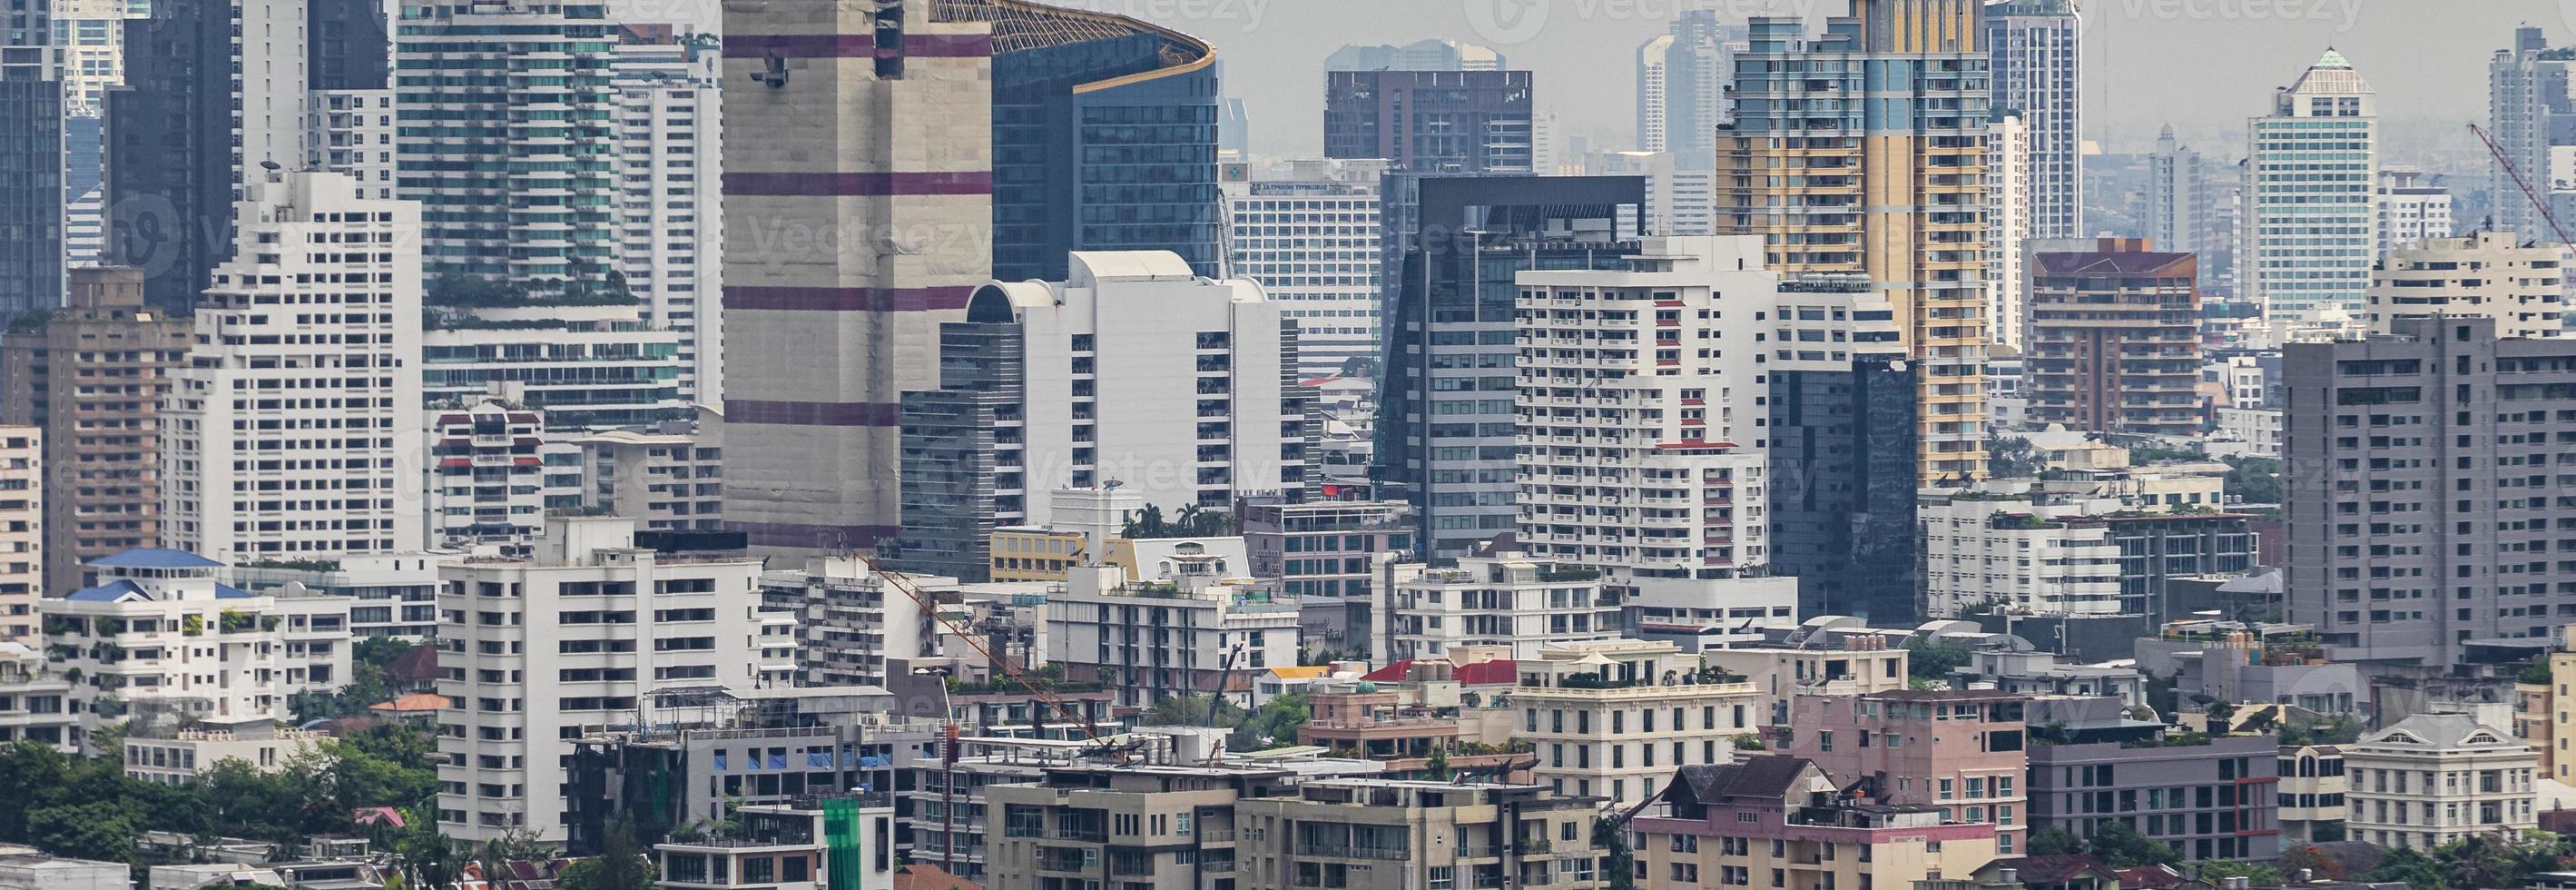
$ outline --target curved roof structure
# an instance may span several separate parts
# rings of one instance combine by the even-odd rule
[[[1021,0],[934,0],[933,20],[945,22],[991,22],[993,50],[997,54],[1047,48],[1099,39],[1151,34],[1162,38],[1160,53],[1168,70],[1193,69],[1213,62],[1213,48],[1206,42],[1187,34],[1125,16],[1052,6]]]

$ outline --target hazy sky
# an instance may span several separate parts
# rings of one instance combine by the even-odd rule
[[[2264,108],[2271,90],[2288,82],[2330,45],[2342,51],[2379,92],[2383,116],[2400,122],[2462,124],[2486,119],[2485,65],[2519,22],[2542,25],[2556,42],[2576,43],[2576,0],[2081,0],[2087,27],[2087,134],[2115,151],[2141,149],[2168,120],[2186,134],[2242,131],[2245,117]],[[1343,43],[1404,43],[1431,37],[1488,44],[1504,52],[1511,67],[1535,71],[1539,108],[1556,113],[1564,130],[1624,148],[1633,130],[1634,48],[1663,29],[1682,3],[1716,8],[1729,22],[1769,13],[1819,17],[1846,12],[1849,0],[1058,0],[1063,5],[1138,16],[1212,41],[1226,66],[1227,91],[1247,101],[1256,153],[1309,154],[1319,152],[1323,59]],[[629,12],[658,19],[712,23],[719,0],[615,0]]]

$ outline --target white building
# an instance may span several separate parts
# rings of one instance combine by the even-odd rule
[[[759,578],[760,594],[770,617],[788,622],[791,648],[783,659],[793,666],[800,684],[823,686],[886,686],[903,661],[919,661],[940,655],[939,630],[930,614],[866,562],[852,555],[809,556],[801,568],[766,571]],[[908,575],[903,579],[924,596],[953,595],[958,587],[954,578]]]
[[[1955,499],[1944,501],[1927,500],[1920,506],[1922,562],[1925,568],[1926,615],[1952,618],[1991,601],[2026,615],[2104,615],[2121,613],[2120,552],[2103,524],[2063,521],[2088,515],[2081,505],[2033,505],[2029,500]]]
[[[1442,659],[1458,646],[1507,646],[1512,659],[1535,659],[1541,647],[1551,642],[1619,639],[1621,602],[1604,594],[1598,570],[1550,565],[1516,552],[1485,557],[1460,556],[1453,567],[1434,568],[1418,563],[1380,562],[1371,617],[1371,654],[1379,664],[1401,659]]]
[[[1645,178],[1647,234],[1666,236],[1708,236],[1715,231],[1715,193],[1714,174],[1704,167],[1688,167],[1675,154],[1659,151],[1621,151],[1595,153],[1586,158],[1586,175],[1618,175],[1639,176]],[[1642,233],[1621,232],[1621,236],[1635,236]]]
[[[395,199],[394,92],[389,89],[365,90],[315,90],[306,97],[305,130],[305,168],[345,174],[353,180],[355,197],[384,200]]]
[[[2527,743],[2462,714],[2417,714],[2343,747],[2346,768],[2347,838],[2388,848],[2427,851],[2457,839],[2536,829],[2535,794],[2539,756]]]
[[[1990,330],[1995,342],[2017,353],[2022,349],[2027,317],[2025,305],[2029,271],[2025,266],[2025,249],[2033,235],[2031,184],[2031,131],[2026,117],[2018,111],[2002,110],[1989,119],[1986,152],[1987,179],[1985,265],[1984,274],[1988,283]]]
[[[1127,581],[1121,567],[1080,565],[1070,570],[1064,593],[1050,595],[1047,605],[1048,662],[1063,666],[1069,679],[1101,682],[1115,688],[1118,708],[1142,708],[1171,695],[1224,695],[1242,704],[1253,691],[1253,678],[1266,667],[1296,665],[1301,642],[1298,606],[1239,575],[1246,567],[1210,554],[1175,554],[1173,573],[1149,580]]]
[[[28,741],[50,745],[68,753],[77,753],[79,744],[78,716],[70,707],[75,691],[74,681],[48,660],[43,650],[28,642],[0,641],[0,745]]]
[[[1028,494],[1119,481],[1168,513],[1188,504],[1229,510],[1238,496],[1303,485],[1305,436],[1302,398],[1288,380],[1297,342],[1283,330],[1281,309],[1254,281],[1198,279],[1178,255],[1165,251],[1073,252],[1068,282],[993,282],[976,293],[968,319],[1015,322],[1022,342],[1021,386],[1022,445],[1016,458],[1020,489],[996,492],[1025,502],[1024,515],[998,517],[1004,525],[1049,525],[1047,501]]]
[[[2281,454],[2283,427],[2283,412],[2275,409],[2222,407],[2215,409],[2219,438],[2243,443],[2245,452],[2258,456],[2278,458]]]
[[[248,591],[272,595],[283,601],[312,596],[329,596],[349,599],[347,636],[354,638],[392,637],[416,640],[434,637],[438,618],[434,599],[440,587],[437,562],[461,555],[439,551],[344,556],[336,560],[313,562],[260,562],[230,566],[226,573],[234,585]]]
[[[574,440],[583,477],[577,501],[584,508],[637,519],[643,531],[706,532],[721,531],[723,482],[723,419],[701,406],[693,433],[614,430]]]
[[[541,411],[550,431],[597,431],[684,419],[688,405],[679,394],[681,335],[647,318],[643,305],[563,305],[540,294],[519,305],[465,308],[437,307],[437,319],[421,333],[422,396],[431,403],[470,402],[504,386],[524,406]]]
[[[514,555],[526,553],[541,530],[546,509],[544,415],[497,400],[484,399],[465,407],[431,408],[428,438],[431,449],[425,500],[427,533],[434,548],[465,549],[488,543]]]
[[[1698,657],[1680,652],[1673,643],[1618,639],[1545,645],[1534,659],[1518,660],[1519,685],[1510,691],[1509,705],[1521,711],[1522,724],[1514,737],[1533,744],[1533,780],[1565,794],[1606,796],[1615,808],[1649,799],[1679,766],[1727,763],[1733,759],[1736,739],[1759,730],[1765,700],[1751,683],[1701,673]]]
[[[721,184],[722,180],[720,65],[714,43],[695,43],[687,33],[670,43],[639,43],[631,30],[615,48],[609,64],[616,101],[619,180],[617,186],[618,266],[633,294],[644,303],[647,319],[678,335],[679,398],[713,406],[721,402],[721,314],[716,305],[722,284]]]
[[[453,705],[438,712],[441,792],[437,816],[441,829],[452,837],[481,840],[519,829],[547,841],[563,841],[569,740],[618,726],[672,719],[655,690],[721,688],[746,690],[766,681],[786,682],[790,672],[759,661],[765,626],[759,613],[758,560],[668,559],[635,546],[633,520],[609,517],[553,517],[533,558],[478,557],[444,564],[439,572],[446,583],[438,598],[442,666],[450,671],[437,688]]]
[[[45,471],[42,459],[42,426],[0,426],[0,641],[35,639],[41,629],[36,614],[37,601],[43,596]]]
[[[1780,302],[1777,278],[1761,268],[1761,242],[1755,237],[1647,238],[1624,270],[1518,272],[1517,454],[1519,542],[1534,560],[1598,568],[1606,588],[1622,601],[1651,594],[1656,600],[1721,606],[1772,604],[1779,586],[1734,584],[1768,564],[1765,542],[1766,399],[1761,319]]]
[[[2376,197],[2379,144],[2374,92],[2342,55],[2330,49],[2293,84],[2276,92],[2271,114],[2251,118],[2248,203],[2238,256],[2246,296],[2276,322],[2318,323],[2361,314],[2379,241]]]
[[[1380,352],[1381,253],[1380,181],[1388,162],[1374,159],[1291,160],[1282,176],[1223,184],[1227,205],[1230,275],[1256,281],[1283,316],[1298,323],[1299,377],[1338,376],[1351,359],[1364,359],[1373,368]]]
[[[191,729],[178,731],[166,737],[127,737],[123,753],[124,773],[130,778],[146,782],[171,785],[193,784],[199,776],[227,760],[237,760],[263,773],[275,773],[298,758],[314,752],[326,733],[254,724],[232,729]]]
[[[2424,171],[2410,168],[2386,167],[2379,171],[2377,189],[2379,227],[2377,253],[2384,257],[2398,249],[2434,238],[2448,238],[2453,234],[2452,197],[2446,185],[2432,183]],[[2517,191],[2500,198],[2519,199]]]
[[[2563,248],[2556,246],[2520,246],[2510,234],[2481,230],[2459,238],[2441,236],[2402,244],[2385,255],[2374,272],[2368,295],[2368,320],[2372,333],[2390,334],[2393,319],[2436,315],[2488,317],[2496,321],[2498,337],[2555,337],[2563,333],[2564,287]]]
[[[234,258],[217,269],[196,315],[197,342],[163,402],[162,527],[164,545],[237,562],[265,559],[326,559],[348,554],[418,549],[421,533],[420,325],[421,271],[418,204],[353,198],[353,183],[339,173],[271,173],[239,208]]]
[[[330,597],[287,604],[274,597],[249,593],[217,580],[222,563],[175,550],[137,549],[88,562],[98,584],[41,604],[57,664],[86,678],[73,691],[85,732],[147,712],[190,718],[211,726],[266,724],[286,717],[286,697],[300,692],[329,691],[345,681],[349,672],[348,601]]]

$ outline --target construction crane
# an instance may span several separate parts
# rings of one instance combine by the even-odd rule
[[[2528,181],[2500,147],[2483,128],[2471,122],[2467,128],[2481,140],[2495,161],[2510,177],[2558,239],[2558,243],[2564,245],[2573,243],[2550,210],[2548,203]]]
[[[1112,739],[1101,734],[1090,719],[1075,719],[1076,711],[1043,679],[1031,676],[1005,657],[998,657],[980,641],[969,627],[947,617],[936,602],[913,584],[909,575],[884,569],[865,556],[853,553],[853,557],[886,583],[913,601],[952,635],[984,658],[994,669],[1025,689],[1047,707],[1075,722],[1091,743],[1104,749],[1112,746]]]

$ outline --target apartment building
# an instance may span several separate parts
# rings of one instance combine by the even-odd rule
[[[1536,659],[1549,643],[1619,639],[1621,600],[1603,590],[1598,570],[1547,563],[1513,551],[1483,556],[1462,556],[1450,567],[1434,568],[1418,563],[1382,562],[1367,643],[1375,661],[1446,658],[1452,649],[1465,646],[1503,646],[1512,659]]]
[[[1885,637],[1874,635],[1846,635],[1836,640],[1818,628],[1820,623],[1838,620],[1831,616],[1812,618],[1788,640],[1741,643],[1723,648],[1702,648],[1699,653],[1703,664],[1746,679],[1767,699],[1763,725],[1786,725],[1793,700],[1800,695],[1850,695],[1906,689],[1910,680],[1910,651],[1902,646],[1889,646]]]
[[[575,439],[583,481],[578,501],[583,508],[639,519],[643,530],[658,532],[711,532],[723,530],[725,427],[723,418],[702,407],[695,410],[695,422],[690,432],[613,430]]]
[[[2438,238],[2448,238],[2453,232],[2453,198],[2448,187],[2419,169],[2383,166],[2378,172],[2376,191],[2379,223],[2377,254],[2385,258],[2400,249]]]
[[[627,428],[685,419],[688,406],[680,394],[681,334],[648,317],[640,304],[598,304],[548,293],[508,294],[503,305],[474,305],[485,297],[459,297],[457,282],[441,279],[422,338],[423,397],[435,403],[468,401],[501,390],[517,403],[542,412],[552,431],[569,433]]]
[[[1140,709],[1171,695],[1249,696],[1253,675],[1265,667],[1297,664],[1300,642],[1297,606],[1238,574],[1241,565],[1223,556],[1202,552],[1175,552],[1170,573],[1151,572],[1132,581],[1119,566],[1086,566],[1073,569],[1063,594],[1050,594],[1046,607],[1048,663],[1062,665],[1071,679],[1106,683],[1118,691],[1118,707]]]
[[[330,737],[324,733],[269,725],[243,724],[230,729],[183,729],[161,737],[126,737],[122,756],[125,776],[143,782],[170,785],[193,784],[224,761],[237,761],[260,773],[278,773],[300,758],[317,754],[320,741]]]
[[[1787,755],[1757,754],[1738,762],[1680,767],[1651,806],[1627,825],[1640,840],[1636,845],[1637,886],[1651,890],[1676,890],[1707,886],[1895,888],[1946,875],[1962,876],[1997,856],[1997,824],[1957,821],[1939,805],[1881,803],[1849,790],[1810,761]]]
[[[1302,632],[1310,646],[1357,653],[1367,651],[1375,594],[1372,584],[1381,558],[1406,559],[1414,553],[1412,509],[1402,501],[1323,500],[1296,502],[1275,495],[1246,498],[1238,507],[1239,530],[1248,551],[1250,575],[1278,579],[1280,592],[1299,601]]]
[[[1380,189],[1388,161],[1376,158],[1291,159],[1279,176],[1222,183],[1227,209],[1229,274],[1257,281],[1272,301],[1281,304],[1281,315],[1297,325],[1300,378],[1342,375],[1354,360],[1370,368],[1379,360],[1384,239]]]
[[[801,566],[761,572],[758,591],[765,610],[761,621],[787,621],[795,651],[772,654],[793,659],[800,684],[829,686],[887,686],[912,663],[939,654],[937,643],[941,632],[924,606],[886,580],[885,575],[855,555],[809,556]],[[936,602],[951,602],[956,595],[955,579],[914,575],[904,579],[914,590]]]
[[[1997,856],[2026,853],[2028,736],[2024,721],[2027,696],[1990,690],[1890,691],[1845,697],[1799,695],[1792,703],[1789,723],[1773,732],[1782,741],[1772,749],[1809,760],[1846,786],[1868,782],[1877,801],[1894,805],[1933,805],[1944,811],[1944,821],[1994,824]]]
[[[1542,645],[1534,658],[1515,661],[1521,680],[1510,692],[1510,703],[1521,711],[1522,724],[1516,738],[1530,743],[1538,763],[1532,770],[1534,781],[1575,797],[1600,797],[1622,807],[1652,798],[1676,766],[1724,763],[1733,758],[1739,740],[1757,733],[1764,717],[1760,693],[1741,679],[1706,669],[1671,643],[1616,639]]]
[[[2482,317],[2495,319],[2498,337],[2557,337],[2564,331],[2564,273],[2560,246],[2550,245],[2523,246],[2507,233],[2481,230],[2461,237],[2438,237],[2406,242],[2388,250],[2374,267],[2367,296],[2369,328],[2375,334],[2394,334],[2393,320],[2403,317]]]
[[[2057,615],[2108,615],[2126,612],[2121,595],[2120,550],[2110,539],[2108,525],[2080,504],[2045,504],[2026,499],[1957,498],[1928,500],[1922,507],[1922,543],[1926,572],[1926,614],[1940,618],[1955,617],[1995,605],[2024,614]]]
[[[2023,352],[2027,333],[2030,270],[2026,258],[2033,239],[2032,200],[2032,134],[2029,115],[2007,106],[1992,109],[1988,120],[1984,161],[1989,186],[1983,207],[1986,229],[1984,275],[1990,295],[1985,308],[1995,342]]]
[[[2427,851],[2457,839],[2535,829],[2536,752],[2504,731],[2480,724],[2474,717],[2460,714],[2418,714],[2376,731],[2365,733],[2358,743],[2343,746],[2349,811],[2344,822],[2348,838],[2392,849]]]
[[[675,688],[751,689],[758,685],[789,682],[794,663],[762,656],[765,649],[791,650],[792,627],[762,622],[756,590],[758,560],[667,558],[636,545],[632,518],[551,516],[536,552],[528,557],[474,557],[440,566],[440,662],[450,673],[436,688],[451,704],[438,712],[441,792],[437,816],[443,831],[458,838],[487,838],[518,831],[556,842],[565,839],[566,756],[582,735],[666,713],[683,704],[657,694]]]
[[[2362,314],[2380,236],[2377,203],[2379,136],[2374,91],[2344,56],[2330,48],[2294,82],[2274,92],[2269,113],[2250,118],[2246,219],[2240,231],[2244,294],[2270,321],[2338,326]]]
[[[646,319],[677,336],[677,397],[686,404],[721,405],[722,314],[718,301],[723,282],[722,184],[724,171],[721,132],[723,122],[720,56],[714,41],[698,42],[699,35],[661,27],[621,26],[606,63],[616,118],[616,262],[630,291],[644,306]]]
[[[2091,252],[2040,252],[2032,256],[2028,298],[2027,394],[2032,425],[2062,424],[2071,430],[2150,435],[2192,436],[2203,428],[2203,413],[2198,389],[2202,363],[2197,323],[2201,304],[2195,255],[2154,251],[2144,239],[2103,238]]]
[[[2314,843],[2344,837],[2347,813],[2348,776],[2342,748],[2331,745],[2281,746],[2277,760],[2277,814],[2283,843]]]
[[[44,456],[42,426],[0,426],[0,641],[37,639],[41,633],[36,604],[48,591],[43,585],[46,508],[44,502],[51,493]]]
[[[2061,828],[2080,837],[2095,837],[2106,823],[2117,820],[2175,849],[2187,861],[2275,858],[2279,852],[2277,741],[2272,735],[2214,736],[2106,719],[2035,732],[2029,752],[2030,826]]]
[[[437,562],[459,555],[440,551],[346,556],[329,562],[262,562],[230,566],[225,574],[233,584],[245,590],[288,598],[304,596],[332,596],[349,600],[347,636],[355,639],[391,637],[422,641],[434,636],[438,618],[435,597],[441,586]]]
[[[523,555],[541,530],[547,502],[543,414],[498,400],[484,400],[450,409],[433,409],[430,415],[430,465],[425,503],[430,544],[442,548],[469,549],[482,543]]]
[[[2080,237],[2086,230],[2084,192],[2083,59],[2085,26],[2078,3],[2068,0],[2013,0],[1989,4],[1983,13],[1984,45],[1989,55],[1992,108],[2015,110],[2028,119],[2027,158],[2029,236],[2039,238]]]
[[[0,641],[0,743],[14,744],[25,740],[47,745],[68,753],[78,753],[81,744],[80,717],[70,706],[76,691],[74,680],[50,662],[39,642]]]

